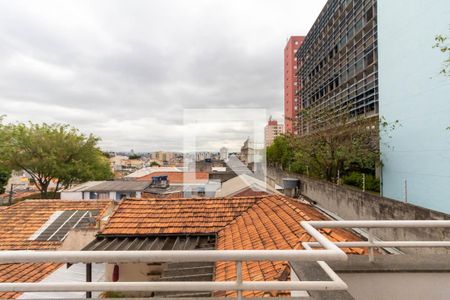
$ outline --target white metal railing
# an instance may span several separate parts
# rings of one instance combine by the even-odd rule
[[[316,229],[321,228],[364,228],[368,229],[368,241],[360,241],[334,242],[333,244],[340,248],[369,248],[369,260],[374,261],[374,248],[393,247],[450,247],[450,241],[374,241],[373,230],[375,228],[446,228],[450,227],[450,221],[446,220],[360,220],[362,221],[357,220],[353,221],[304,221],[300,223],[309,233],[312,228]],[[319,242],[305,242],[301,244],[305,247],[303,248],[310,250],[314,247],[323,247]]]
[[[345,290],[348,286],[324,261],[347,260],[347,255],[339,248],[360,247],[369,247],[369,258],[373,261],[373,247],[450,247],[450,241],[374,241],[371,229],[376,228],[425,227],[450,227],[450,221],[440,221],[428,220],[426,221],[305,221],[300,224],[317,242],[303,242],[304,249],[298,250],[203,250],[169,251],[24,251],[0,251],[0,264],[9,263],[42,263],[46,262],[61,263],[112,263],[185,262],[206,262],[229,261],[236,263],[236,281],[160,282],[51,282],[24,283],[22,282],[0,283],[0,292],[68,292],[135,291],[233,291],[238,292],[238,298],[242,298],[242,291],[249,290],[268,291],[279,290],[286,291]],[[327,281],[243,281],[242,274],[242,261],[317,261],[319,265],[331,279]],[[322,228],[369,228],[369,241],[332,242],[317,229]],[[313,250],[316,246],[324,249]]]
[[[41,263],[45,262],[64,263],[136,263],[159,262],[205,262],[232,261],[236,262],[236,281],[190,282],[101,282],[65,283],[0,283],[0,292],[10,291],[19,292],[47,292],[118,291],[238,291],[238,299],[245,290],[271,291],[275,290],[292,291],[321,290],[344,290],[348,286],[329,268],[325,267],[324,271],[330,276],[331,281],[242,281],[242,261],[315,261],[319,259],[334,260],[347,260],[346,253],[319,235],[317,241],[323,241],[322,247],[326,250],[195,250],[163,251],[35,251],[0,251],[0,263]]]

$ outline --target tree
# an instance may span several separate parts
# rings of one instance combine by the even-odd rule
[[[297,139],[298,156],[308,168],[308,172],[314,176],[333,181],[337,176],[338,171],[341,173],[352,165],[357,165],[361,168],[366,169],[375,169],[376,162],[379,161],[379,126],[375,118],[367,118],[355,116],[346,110],[338,116],[331,110],[313,114],[307,110],[303,110],[301,118],[301,122],[309,127],[309,133],[304,136]]]
[[[440,73],[450,77],[450,40],[447,36],[441,35],[437,35],[435,38],[435,43],[432,48],[436,48],[438,49],[443,53],[447,53],[448,57],[447,58],[444,62],[443,68]],[[450,126],[445,129],[450,130]]]
[[[56,185],[53,196],[61,187],[67,187],[74,183],[90,180],[100,180],[109,179],[113,177],[108,160],[97,146],[99,138],[82,134],[76,129],[68,125],[52,124],[35,124],[31,123],[10,124],[1,126],[0,153],[0,162],[9,168],[15,170],[21,169],[29,173],[43,198],[48,196],[49,185],[53,181]]]
[[[381,163],[379,147],[380,139],[380,130],[388,132],[394,129],[398,122],[391,124],[382,118],[378,121],[378,117],[367,118],[353,114],[347,109],[343,109],[341,114],[337,115],[335,110],[312,111],[305,108],[299,116],[299,123],[306,134],[299,137],[295,136],[282,136],[277,138],[267,150],[267,159],[269,163],[289,171],[306,174],[315,177],[322,178],[334,182],[339,172],[341,176],[356,169],[369,173],[374,173],[376,166]]]
[[[11,176],[11,170],[2,165],[0,165],[0,194],[4,193],[5,191],[5,187],[8,181]]]
[[[5,187],[8,181],[11,176],[11,170],[4,165],[0,162],[0,194],[4,193],[5,191]],[[0,152],[1,154],[2,145],[3,145],[2,141],[4,140],[5,136],[3,132],[3,127],[4,129],[3,123],[4,115],[0,115]]]
[[[160,167],[160,164],[155,161],[153,161],[150,163],[150,167]]]

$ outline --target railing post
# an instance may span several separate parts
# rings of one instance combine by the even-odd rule
[[[242,279],[242,263],[241,261],[237,261],[236,264],[236,282],[238,286],[239,289],[237,291],[237,300],[242,300],[242,291],[240,288],[242,284],[243,280]]]
[[[368,250],[369,252],[369,261],[372,262],[374,261],[374,249],[371,245],[371,248],[370,246]],[[370,228],[368,230],[368,239],[369,243],[373,243],[373,230],[374,229]]]
[[[90,263],[86,263],[86,282],[92,282],[92,264]],[[86,297],[87,299],[92,298],[92,292],[90,291],[86,291]]]

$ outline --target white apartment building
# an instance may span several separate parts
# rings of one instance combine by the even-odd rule
[[[226,160],[228,157],[228,149],[226,147],[222,147],[220,150],[220,160]]]

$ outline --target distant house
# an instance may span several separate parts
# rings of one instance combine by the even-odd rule
[[[84,183],[63,191],[61,193],[61,200],[70,200],[79,199],[88,200],[101,199],[120,200],[126,198],[141,198],[144,190],[150,186],[151,182],[149,181],[114,180],[116,181],[93,181]]]
[[[180,168],[176,167],[144,167],[124,177],[127,179],[135,180],[145,178],[143,177],[149,176],[151,181],[151,174],[156,173],[165,173],[170,172],[170,173],[174,172],[178,173],[184,171]]]
[[[74,200],[89,199],[89,197],[85,198],[84,194],[85,190],[87,192],[90,188],[94,186],[102,183],[106,181],[89,181],[75,186],[71,188],[61,191],[61,199],[64,200]]]
[[[209,173],[205,172],[194,172],[172,171],[156,171],[149,174],[136,178],[136,180],[143,181],[151,181],[154,177],[163,176],[167,176],[169,181],[171,185],[176,184],[204,184],[208,182],[209,177]]]
[[[113,208],[113,202],[101,200],[95,201],[76,201],[40,200],[26,200],[0,210],[0,250],[44,250],[48,251],[65,250],[80,250],[92,241],[102,225],[103,219],[110,214]],[[85,282],[84,264],[73,264],[69,269],[65,264],[51,263],[15,263],[13,264],[0,264],[0,282],[26,282],[30,283],[50,281],[69,282]],[[81,298],[86,294],[81,292],[67,293],[40,293],[0,292],[0,299],[61,298]],[[104,275],[104,265],[93,265],[93,281],[98,281]]]
[[[265,182],[254,177],[246,174],[242,174],[223,182],[220,189],[216,191],[215,197],[229,197],[248,196],[252,196],[270,194],[281,194],[278,190],[266,184]]]
[[[209,181],[209,173],[205,172],[185,171],[181,168],[175,167],[146,167],[126,176],[126,179],[131,181],[144,181],[153,183],[144,191],[143,197],[152,198],[162,198],[185,197],[202,197],[206,195],[214,196],[215,191],[208,194],[211,184]],[[161,178],[165,178],[163,181],[168,183],[162,186],[157,182]]]

